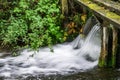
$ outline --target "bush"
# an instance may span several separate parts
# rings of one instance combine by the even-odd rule
[[[3,6],[4,7],[0,10],[3,11],[3,14],[0,14],[1,19],[0,22],[0,41],[3,47],[4,45],[4,47],[8,46],[17,49],[15,48],[22,47],[29,47],[33,49],[38,49],[39,47],[48,45],[49,47],[53,44],[64,41],[63,40],[63,30],[61,30],[60,25],[60,18],[59,20],[60,14],[60,8],[58,4],[58,1],[60,0],[12,0],[11,1],[2,3],[2,4],[7,3],[7,6],[10,8],[6,8]]]

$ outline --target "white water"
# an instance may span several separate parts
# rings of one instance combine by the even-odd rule
[[[2,65],[0,68],[0,76],[10,77],[14,75],[18,75],[16,76],[30,74],[35,75],[46,74],[44,75],[57,74],[69,74],[72,72],[78,72],[93,68],[94,67],[97,65],[98,61],[98,59],[100,51],[100,41],[101,43],[100,36],[100,30],[98,25],[95,25],[86,38],[83,38],[79,36],[79,38],[76,38],[73,42],[69,43],[60,44],[56,45],[53,47],[54,51],[54,53],[50,52],[49,48],[40,48],[38,52],[31,51],[27,50],[27,49],[22,52],[21,51],[21,55],[16,57],[10,57],[0,58],[0,65]],[[73,48],[78,42],[79,44],[79,49],[73,49]]]

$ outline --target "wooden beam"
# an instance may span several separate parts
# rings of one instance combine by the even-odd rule
[[[109,0],[91,0],[100,6],[103,6],[111,11],[116,13],[116,14],[120,15],[120,3]]]
[[[109,9],[105,9],[105,7],[102,7],[95,3],[90,0],[75,0],[78,4],[89,9],[93,12],[95,16],[99,17],[103,20],[109,22],[109,23],[114,25],[114,27],[116,27],[120,29],[120,15],[117,14],[108,10]]]
[[[103,26],[102,29],[102,36],[101,34],[102,38],[101,36],[102,40],[101,51],[99,59],[99,65],[98,63],[99,67],[107,67],[107,63],[108,49],[108,27],[105,27],[106,23],[105,21],[102,26]]]
[[[116,59],[117,55],[116,57],[118,46],[118,30],[114,27],[112,27],[113,33],[113,40],[112,44],[113,42],[112,47],[112,62],[111,60],[112,64],[112,67],[116,67]]]
[[[68,0],[61,0],[62,8],[62,14],[64,15],[68,15]]]

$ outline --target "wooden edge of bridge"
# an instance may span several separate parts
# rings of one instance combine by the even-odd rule
[[[103,20],[104,21],[106,21],[111,24],[115,26],[114,27],[120,28],[120,15],[116,14],[117,13],[110,11],[111,10],[107,9],[103,6],[99,6],[98,4],[94,3],[94,1],[88,0],[75,0],[75,2],[76,2],[80,5],[89,9],[93,12],[95,16]],[[115,9],[114,8],[114,10],[115,10]]]
[[[111,11],[116,13],[116,14],[120,15],[120,3],[108,0],[92,0],[92,1],[101,6],[103,6]]]
[[[98,65],[99,67],[104,68],[110,67],[115,68],[120,67],[120,63],[119,65],[120,59],[120,39],[119,34],[120,36],[120,15],[110,10],[111,9],[110,7],[106,8],[107,5],[105,4],[101,6],[102,2],[102,0],[101,1],[101,2],[97,0],[75,0],[75,2],[79,4],[83,9],[87,10],[92,11],[93,14],[97,17],[101,24],[101,49]],[[115,11],[117,9],[111,6]],[[113,25],[110,25],[111,24]]]

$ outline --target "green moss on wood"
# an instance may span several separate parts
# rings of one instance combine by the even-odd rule
[[[109,9],[104,9],[106,8],[102,6],[98,6],[100,5],[93,2],[91,1],[93,0],[79,0],[80,2],[86,6],[92,10],[90,11],[95,11],[96,12],[102,16],[103,16],[103,19],[106,18],[113,22],[114,23],[116,23],[120,25],[120,15],[117,14],[108,10]],[[115,40],[112,41],[113,44],[110,45],[112,48],[111,52],[110,50],[109,53],[105,53],[107,52],[103,50],[105,50],[106,49],[102,49],[101,54],[103,55],[100,55],[99,64],[98,62],[99,67],[114,67],[112,68],[116,67],[116,60],[117,46],[117,41],[116,43],[117,40],[113,38],[116,38],[114,37],[111,38]],[[113,36],[115,36],[114,32],[114,28],[113,30],[112,28]],[[108,61],[107,59],[107,58],[109,54],[111,58],[110,57]],[[104,54],[108,54],[106,55]],[[108,49],[107,51],[108,52]]]
[[[120,23],[120,15],[117,14],[108,10],[109,9],[105,9],[105,8],[98,5],[99,4],[94,3],[90,0],[81,0],[79,1],[86,5],[91,9],[97,12],[98,12],[104,16],[105,16],[110,19],[116,21],[114,22]]]
[[[106,15],[107,17],[118,20],[119,22],[120,20],[120,16],[112,12],[107,12]]]
[[[99,60],[98,66],[101,67],[107,67],[107,64],[105,60]]]

